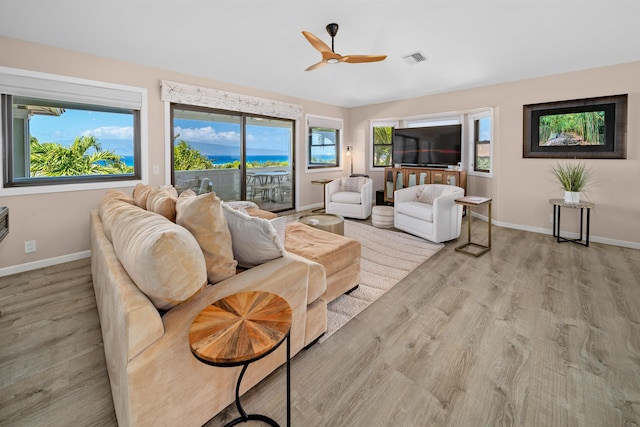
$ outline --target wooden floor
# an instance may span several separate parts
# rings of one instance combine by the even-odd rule
[[[640,426],[640,251],[593,243],[588,248],[568,243],[557,244],[551,236],[494,227],[492,251],[478,258],[455,252],[453,248],[465,239],[453,242],[324,342],[300,353],[292,361],[292,426]],[[115,424],[88,264],[85,260],[0,279],[0,426],[110,426]],[[265,413],[285,423],[285,372],[281,368],[242,398],[246,410]],[[206,424],[215,427],[236,416],[233,405]],[[481,237],[486,231],[486,223],[474,220],[474,233]]]

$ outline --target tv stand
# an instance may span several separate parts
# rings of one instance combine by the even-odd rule
[[[466,195],[467,187],[466,181],[467,175],[465,170],[452,169],[436,167],[425,167],[403,166],[398,168],[390,167],[385,168],[384,202],[393,203],[394,199],[393,191],[410,186],[425,184],[442,184],[455,185],[464,189]]]

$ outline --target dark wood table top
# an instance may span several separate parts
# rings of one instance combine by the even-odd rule
[[[194,320],[189,330],[189,343],[193,354],[203,362],[220,366],[233,366],[251,362],[265,356],[276,348],[289,334],[292,318],[292,310],[288,303],[280,296],[266,292],[252,291],[234,294],[217,301],[206,307]]]

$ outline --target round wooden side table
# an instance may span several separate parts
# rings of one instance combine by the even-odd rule
[[[250,363],[261,359],[275,351],[286,339],[287,367],[287,426],[290,426],[290,331],[292,319],[292,310],[288,303],[280,296],[266,292],[251,291],[234,294],[217,301],[203,309],[193,322],[189,331],[189,342],[192,352],[197,359],[209,365],[223,367],[243,366],[236,385],[235,396],[236,405],[240,416],[228,423],[227,427],[251,420],[261,421],[273,426],[279,427],[278,423],[271,418],[261,414],[247,414],[240,403],[240,383]]]

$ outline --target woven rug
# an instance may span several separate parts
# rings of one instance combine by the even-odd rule
[[[328,329],[319,341],[322,342],[411,272],[444,247],[444,245],[433,243],[415,236],[400,232],[376,228],[359,222],[346,220],[344,224],[344,235],[361,242],[361,276],[359,286],[355,291],[341,296],[328,304]]]

